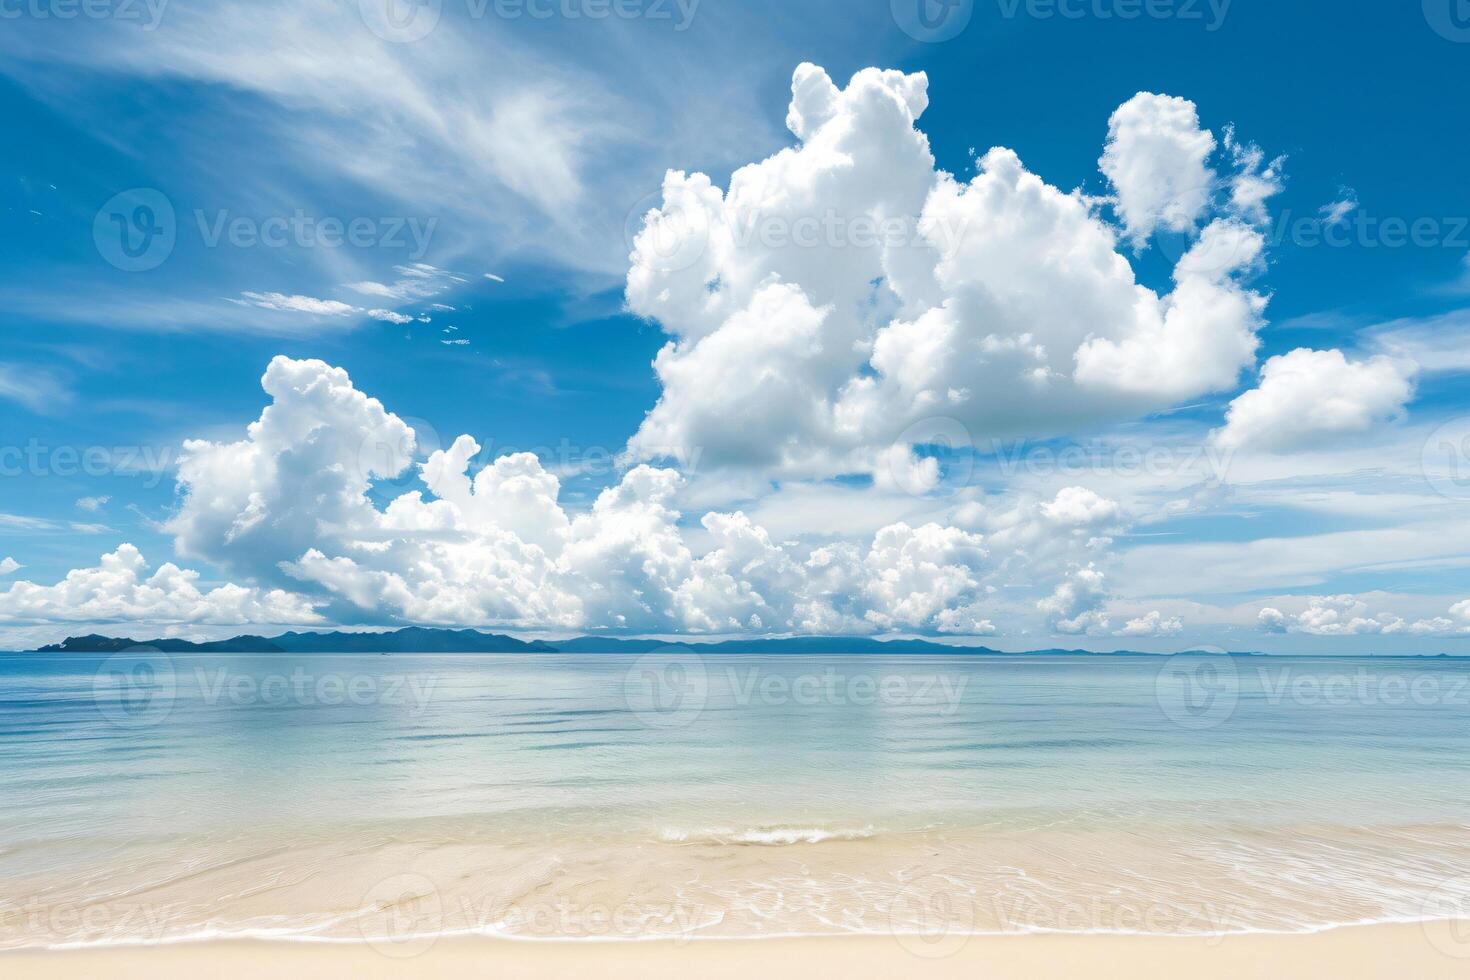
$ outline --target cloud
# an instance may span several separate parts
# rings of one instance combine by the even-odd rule
[[[1389,356],[1415,363],[1423,374],[1463,373],[1470,370],[1470,309],[1460,309],[1436,316],[1395,320],[1369,328],[1365,333],[1365,339],[1374,348]]]
[[[340,301],[320,299],[301,295],[288,295],[277,292],[260,293],[247,291],[241,293],[241,299],[232,301],[250,305],[269,310],[287,312],[296,312],[319,316],[346,316],[362,312],[359,308]]]
[[[46,413],[64,405],[70,401],[70,394],[57,379],[48,373],[30,366],[0,363],[0,398],[18,403],[32,412]]]
[[[77,499],[75,506],[79,509],[89,512],[97,512],[103,509],[112,499],[108,496],[90,496]]]
[[[102,556],[97,567],[70,571],[61,582],[47,587],[20,580],[0,594],[0,621],[7,624],[31,622],[137,622],[155,624],[196,623],[226,625],[263,624],[306,625],[322,621],[303,598],[277,590],[265,591],[226,584],[205,592],[198,587],[199,574],[168,563],[150,574],[141,554],[131,544],[123,544],[113,553]]]
[[[464,276],[422,262],[394,266],[394,270],[400,278],[388,284],[375,281],[359,281],[346,284],[347,288],[364,295],[402,302],[419,301],[436,296],[468,281]]]
[[[57,525],[53,522],[45,519],[30,516],[5,513],[0,513],[0,527],[21,531],[40,531],[56,529]]]
[[[1283,189],[1284,183],[1281,171],[1286,157],[1279,157],[1267,162],[1261,149],[1253,144],[1242,144],[1236,139],[1233,127],[1226,127],[1226,145],[1231,155],[1235,170],[1229,178],[1229,198],[1232,209],[1249,222],[1263,225],[1269,218],[1265,202]]]
[[[1043,505],[1041,511],[1049,519],[1058,523],[1072,525],[1095,525],[1109,523],[1118,517],[1119,509],[1116,502],[1102,497],[1088,488],[1074,486],[1061,489],[1054,500]]]
[[[1237,397],[1228,407],[1225,426],[1211,435],[1216,445],[1229,449],[1246,449],[1283,452],[1326,443],[1401,418],[1413,391],[1414,364],[1380,355],[1361,361],[1349,361],[1340,350],[1298,349],[1269,359],[1262,368],[1259,386]]]
[[[1319,208],[1319,212],[1325,225],[1329,227],[1337,227],[1346,222],[1348,215],[1359,207],[1359,202],[1355,189],[1343,187],[1340,191],[1340,198]]]
[[[1265,239],[1233,209],[1211,221],[1175,270],[1174,289],[1163,296],[1140,285],[1118,246],[1119,233],[1080,192],[1063,192],[1027,170],[1013,151],[996,147],[977,160],[978,173],[966,183],[936,170],[926,136],[915,126],[928,104],[926,76],[867,69],[839,90],[823,70],[807,63],[796,70],[787,122],[798,143],[735,171],[724,191],[703,174],[671,171],[634,244],[625,297],[633,312],[656,321],[671,338],[653,362],[663,393],[627,446],[632,460],[700,457],[704,472],[738,469],[787,478],[861,474],[910,482],[921,492],[943,476],[937,463],[914,452],[937,420],[949,423],[961,445],[992,438],[1043,437],[1130,418],[1214,391],[1230,390],[1253,359],[1266,297],[1241,286],[1240,277],[1257,266]],[[1187,111],[1166,99],[1171,137],[1163,142],[1130,135],[1112,150],[1119,174],[1141,172],[1135,157],[1176,147]],[[1148,206],[1175,224],[1209,216],[1208,200],[1172,177],[1167,200]],[[1208,157],[1214,139],[1195,130],[1189,154]]]
[[[533,455],[521,452],[483,461],[480,442],[466,435],[422,457],[414,430],[352,384],[345,371],[323,363],[276,357],[261,382],[271,401],[239,442],[188,441],[179,465],[180,507],[166,526],[180,554],[227,569],[232,576],[306,596],[332,619],[354,622],[398,621],[515,627],[663,632],[882,632],[899,630],[980,635],[996,632],[992,602],[997,582],[1029,577],[1048,592],[1058,577],[1083,581],[1101,572],[1075,569],[1083,556],[1101,559],[1107,540],[1098,529],[1120,519],[1117,505],[1081,487],[1069,487],[1050,499],[1015,501],[970,516],[974,527],[895,521],[867,534],[822,542],[778,541],[744,512],[704,512],[692,534],[677,501],[687,482],[674,470],[635,465],[580,514],[564,508],[559,480]],[[1062,617],[1092,623],[1080,606]]]
[[[7,576],[24,567],[12,558],[8,556],[0,560],[0,576]]]
[[[1129,637],[1163,637],[1177,635],[1182,632],[1184,627],[1182,619],[1176,616],[1165,619],[1159,611],[1153,610],[1141,617],[1131,619],[1113,635]]]
[[[1195,105],[1183,98],[1140,92],[1116,109],[1109,121],[1107,142],[1099,166],[1115,190],[1115,206],[1135,247],[1141,247],[1159,227],[1180,233],[1192,229],[1209,202],[1216,175],[1207,163],[1217,147],[1213,135],[1200,127]]]
[[[1073,635],[1107,630],[1109,621],[1102,608],[1107,596],[1103,573],[1093,566],[1074,568],[1068,577],[1058,585],[1052,594],[1037,604],[1038,609],[1045,614],[1052,629],[1057,633]]]
[[[1449,611],[1449,615],[1422,619],[1410,622],[1390,612],[1380,612],[1370,615],[1368,605],[1353,595],[1309,596],[1304,609],[1292,615],[1273,607],[1261,608],[1258,617],[1258,625],[1263,631],[1271,633],[1298,633],[1320,636],[1340,636],[1408,634],[1418,636],[1450,636],[1470,634],[1470,599],[1457,603]]]
[[[393,323],[399,325],[410,323],[415,321],[415,317],[410,315],[400,314],[389,310],[381,309],[373,309],[368,311],[368,316],[378,320]]]
[[[341,301],[324,299],[305,295],[246,291],[237,299],[229,299],[231,303],[279,312],[290,312],[329,317],[365,317],[398,325],[414,322],[430,322],[430,317],[424,314],[407,314],[384,308],[365,308]],[[360,281],[347,283],[342,287],[367,296],[391,300],[397,303],[413,303],[432,297],[467,282],[464,277],[422,262],[393,266],[399,278],[390,284],[373,281]],[[429,308],[438,311],[452,311],[453,307],[434,302]]]
[[[71,522],[68,526],[73,532],[91,535],[111,532],[113,529],[105,525],[96,523],[87,523]]]

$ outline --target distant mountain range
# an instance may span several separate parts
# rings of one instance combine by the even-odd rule
[[[880,653],[898,654],[955,653],[996,654],[995,650],[911,639],[877,640],[872,638],[827,636],[741,639],[716,642],[669,642],[660,640],[583,636],[562,641],[523,641],[504,635],[478,631],[411,627],[389,632],[291,632],[270,638],[248,635],[218,641],[198,642],[176,639],[137,640],[93,635],[67,638],[64,642],[41,647],[40,653],[112,653],[143,647],[165,652],[271,653],[278,652],[321,653],[413,653],[436,652],[471,653],[644,653],[676,645],[703,653]],[[1033,651],[1070,653],[1086,651]]]
[[[712,642],[676,641],[589,636],[549,641],[524,641],[505,635],[472,630],[411,627],[385,632],[291,632],[269,638],[249,634],[207,643],[172,639],[138,640],[91,635],[69,638],[34,651],[44,653],[113,653],[142,648],[168,653],[510,653],[641,654],[674,646],[704,654],[931,654],[1115,656],[1171,656],[1137,651],[1104,652],[1057,648],[1022,651],[1008,651],[915,639],[882,640],[865,637],[820,636],[740,639]],[[1257,652],[1229,652],[1229,656],[1267,656]],[[1440,653],[1418,657],[1456,658],[1465,656]],[[1222,653],[1226,651],[1193,649],[1181,653]]]

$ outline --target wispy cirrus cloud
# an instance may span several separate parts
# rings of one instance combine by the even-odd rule
[[[34,412],[44,413],[62,406],[70,401],[70,393],[52,374],[32,366],[0,362],[0,398],[15,402]]]

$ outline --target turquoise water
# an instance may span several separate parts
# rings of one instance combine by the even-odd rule
[[[1470,660],[992,656],[695,656],[676,649],[643,657],[484,655],[0,655],[0,911],[0,944],[16,946],[237,934],[325,936],[363,931],[354,911],[377,881],[408,873],[431,881],[436,898],[495,895],[495,921],[437,911],[435,924],[511,934],[576,934],[567,920],[530,929],[518,903],[528,894],[564,893],[589,906],[688,901],[700,911],[680,928],[711,935],[876,930],[893,926],[893,896],[919,878],[943,882],[972,907],[961,918],[973,929],[1042,928],[1197,932],[1203,917],[1160,913],[1160,929],[1133,928],[1139,904],[1214,909],[1218,927],[1303,929],[1349,921],[1427,917],[1470,858]],[[115,910],[146,905],[152,933]],[[90,922],[50,910],[108,907]],[[653,919],[630,916],[625,932],[659,931]],[[1000,895],[1037,905],[997,915]]]

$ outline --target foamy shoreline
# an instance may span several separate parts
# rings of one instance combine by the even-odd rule
[[[21,978],[75,978],[106,975],[114,978],[257,977],[271,973],[319,978],[425,977],[496,974],[525,977],[621,976],[747,978],[753,969],[768,977],[827,975],[1019,978],[1181,976],[1235,978],[1257,976],[1329,976],[1335,978],[1462,977],[1470,973],[1470,922],[1442,921],[1345,927],[1316,933],[1162,937],[1099,935],[952,936],[933,942],[893,937],[819,937],[685,942],[524,942],[472,937],[445,937],[413,957],[397,959],[365,943],[218,941],[60,951],[13,951],[0,953],[0,973]]]

